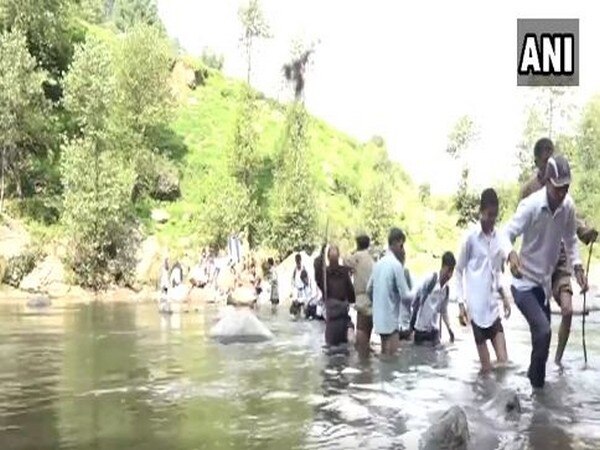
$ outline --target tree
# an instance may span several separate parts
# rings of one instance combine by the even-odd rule
[[[392,183],[391,165],[386,155],[375,165],[374,170],[377,175],[371,183],[361,200],[362,220],[364,224],[366,231],[371,238],[375,246],[385,246],[387,241],[387,236],[390,229],[394,224],[395,211],[394,210],[394,187]]]
[[[53,100],[59,100],[61,93],[59,82],[63,73],[67,70],[72,58],[74,42],[80,40],[82,36],[73,19],[74,5],[74,0],[2,0],[3,4],[0,10],[2,14],[0,28],[9,31],[15,29],[21,30],[25,34],[29,51],[39,65],[48,72],[48,77],[45,87],[47,96]]]
[[[256,39],[266,39],[272,37],[271,31],[262,11],[259,0],[248,0],[247,4],[240,7],[238,12],[238,16],[243,28],[243,33],[240,40],[245,49],[247,62],[247,83],[250,84],[252,61],[252,55]]]
[[[12,178],[18,195],[22,196],[21,178],[25,170],[28,159],[38,143],[42,140],[46,130],[46,114],[48,106],[44,96],[43,85],[46,79],[46,73],[37,68],[37,63],[35,58],[29,54],[25,35],[17,29],[0,33],[0,103],[0,142],[1,160],[0,213],[3,209],[6,186],[6,174]]]
[[[590,219],[592,223],[596,224],[600,223],[600,213],[598,207],[600,200],[600,178],[597,168],[600,163],[600,96],[596,96],[588,102],[583,111],[582,118],[577,138],[577,147],[575,152],[576,172],[574,177],[575,183],[575,195],[578,209],[582,211],[584,216]]]
[[[534,168],[533,149],[536,141],[546,134],[546,130],[544,126],[542,117],[539,111],[534,107],[529,107],[525,127],[524,127],[522,139],[517,148],[517,156],[519,172],[518,183],[523,183],[528,180],[531,176],[532,169]]]
[[[289,108],[287,118],[287,132],[280,159],[280,165],[276,173],[275,182],[275,191],[271,209],[272,235],[272,247],[279,251],[280,256],[284,256],[293,251],[311,248],[316,236],[316,226],[317,222],[314,187],[307,154],[308,146],[308,115],[302,102],[293,102]]]
[[[119,127],[121,145],[123,152],[128,154],[136,168],[136,197],[153,190],[161,171],[161,166],[156,166],[153,162],[165,161],[160,156],[162,139],[173,109],[173,96],[169,87],[170,69],[172,61],[172,48],[166,37],[155,27],[138,22],[129,30],[117,50],[115,71],[117,80]]]
[[[462,160],[463,167],[457,192],[455,196],[455,207],[459,215],[457,225],[463,227],[477,218],[478,206],[478,196],[470,191],[468,182],[469,172],[468,165],[465,158],[465,154],[476,139],[478,139],[478,131],[473,121],[467,116],[462,116],[456,123],[448,137],[447,153],[455,159]]]
[[[65,79],[65,102],[68,112],[77,118],[78,130],[77,136],[67,140],[62,149],[61,168],[65,211],[63,218],[71,243],[67,261],[77,276],[78,282],[84,286],[99,289],[113,283],[131,283],[134,271],[136,251],[139,239],[133,214],[132,193],[135,176],[131,161],[121,150],[121,142],[116,131],[119,117],[115,113],[118,100],[117,82],[114,77],[114,64],[107,45],[90,37],[85,44],[77,47],[71,68]]]
[[[479,212],[479,197],[469,189],[468,181],[469,173],[469,169],[465,166],[462,171],[458,189],[454,199],[455,208],[459,215],[457,222],[458,227],[465,227],[470,223],[477,220]]]
[[[114,21],[117,27],[122,31],[126,31],[140,24],[155,26],[162,28],[162,23],[160,19],[156,0],[115,0],[112,7]]]
[[[116,65],[120,105],[123,123],[129,126],[143,137],[148,137],[149,132],[167,123],[171,113],[173,99],[168,83],[172,59],[171,47],[169,42],[163,34],[155,27],[141,23],[135,25],[125,36],[118,51]]]
[[[519,182],[523,183],[531,176],[531,172],[534,167],[533,150],[535,143],[539,138],[546,137],[556,140],[564,138],[565,125],[569,122],[573,108],[570,94],[565,88],[555,87],[535,88],[535,100],[527,107],[526,120],[521,141],[517,147],[517,162],[519,170]]]
[[[463,157],[465,152],[468,148],[478,137],[478,131],[474,123],[470,117],[465,115],[459,118],[448,136],[448,145],[446,151],[450,156],[456,159],[459,159]]]
[[[249,197],[245,187],[231,176],[220,174],[213,174],[206,179],[207,187],[207,195],[205,199],[202,218],[203,232],[202,240],[208,244],[214,245],[220,248],[224,247],[230,234],[245,230],[249,223],[251,207]]]
[[[249,234],[249,242],[253,244],[257,224],[260,218],[259,201],[259,172],[262,162],[257,148],[259,136],[255,126],[257,118],[257,107],[249,87],[244,87],[243,92],[243,98],[235,125],[233,141],[229,155],[229,170],[240,186],[247,193],[249,202],[249,211],[241,213],[252,217],[248,220],[250,227]]]

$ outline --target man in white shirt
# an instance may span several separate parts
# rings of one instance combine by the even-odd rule
[[[500,281],[503,260],[499,237],[494,227],[498,216],[499,208],[499,202],[496,192],[490,188],[482,192],[480,202],[480,221],[467,232],[461,246],[455,271],[456,275],[456,287],[460,310],[461,320],[465,325],[470,317],[475,341],[481,365],[482,372],[489,372],[492,368],[486,341],[491,340],[498,362],[503,363],[507,361],[507,353],[504,332],[500,317],[496,292],[502,297],[506,319],[510,314],[510,305],[502,287]],[[465,306],[465,299],[467,304],[467,310]]]
[[[545,179],[546,186],[520,202],[516,212],[504,229],[503,236],[503,253],[507,256],[513,278],[511,289],[516,304],[528,322],[532,337],[532,350],[528,376],[533,387],[540,388],[544,387],[546,367],[551,337],[549,299],[551,295],[551,276],[559,258],[561,238],[564,244],[568,261],[573,268],[576,279],[583,291],[587,290],[587,280],[582,266],[577,243],[575,209],[574,201],[568,194],[571,178],[569,163],[562,155],[548,159]],[[523,239],[519,255],[511,248],[517,237],[522,235]]]

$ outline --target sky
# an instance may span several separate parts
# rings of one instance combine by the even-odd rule
[[[392,160],[400,162],[416,183],[430,183],[433,193],[446,194],[456,190],[461,166],[446,155],[447,137],[455,122],[463,115],[468,114],[478,126],[479,138],[468,151],[472,187],[481,188],[516,179],[518,173],[515,164],[516,147],[521,137],[526,108],[536,96],[529,88],[516,86],[516,46],[517,18],[580,18],[580,85],[569,90],[575,105],[582,105],[600,89],[600,2],[580,0],[511,1],[497,2],[466,1],[300,0],[262,0],[261,5],[275,37],[257,46],[253,63],[252,85],[270,96],[283,99],[290,90],[283,83],[281,68],[289,59],[293,42],[315,43],[315,52],[306,82],[305,101],[310,112],[357,139],[366,140],[375,135],[383,136]],[[199,55],[205,47],[224,55],[224,72],[230,76],[246,78],[246,62],[239,41],[241,30],[237,15],[240,0],[159,0],[159,12],[170,35],[178,40],[186,51]]]

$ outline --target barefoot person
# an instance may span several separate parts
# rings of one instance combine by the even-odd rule
[[[388,356],[392,355],[397,351],[400,342],[398,324],[401,299],[407,296],[409,292],[405,277],[404,270],[401,262],[404,252],[405,234],[398,228],[392,228],[388,237],[388,249],[386,253],[375,265],[367,286],[367,293],[372,302],[373,308],[373,325],[375,333],[379,334],[381,339],[381,353]]]
[[[565,348],[569,338],[573,312],[572,305],[573,290],[571,284],[571,273],[563,243],[561,246],[560,255],[552,276],[552,294],[561,309],[562,318],[558,333],[558,341],[555,358],[555,363],[560,365]],[[543,188],[547,162],[554,152],[554,145],[550,139],[542,138],[535,143],[534,150],[534,156],[537,172],[522,188],[520,201]],[[598,233],[595,229],[588,227],[581,219],[577,218],[577,236],[582,243],[588,245],[597,239]]]
[[[508,260],[513,277],[511,289],[516,304],[529,324],[532,340],[532,349],[528,377],[533,388],[543,388],[545,382],[546,366],[551,338],[549,297],[551,293],[552,276],[560,255],[561,240],[564,244],[568,261],[573,268],[578,283],[583,291],[587,290],[587,280],[582,266],[578,248],[576,231],[575,204],[568,192],[571,181],[571,172],[567,159],[560,155],[548,160],[545,175],[545,187],[532,194],[520,202],[516,212],[504,229],[502,235],[503,254],[508,256]],[[522,236],[522,243],[519,255],[511,248],[518,236]]]
[[[490,340],[494,349],[498,363],[506,363],[507,355],[505,338],[498,307],[497,293],[502,297],[506,319],[510,314],[510,304],[500,283],[502,264],[501,246],[495,226],[499,210],[499,202],[496,192],[492,189],[487,189],[482,192],[480,202],[480,221],[467,232],[461,246],[456,267],[456,288],[462,323],[467,323],[470,316],[475,341],[481,365],[482,372],[489,372],[492,368],[486,340]]]
[[[374,263],[373,259],[369,252],[370,239],[367,235],[361,234],[356,239],[357,251],[345,259],[345,263],[352,270],[354,278],[354,286],[356,297],[356,301],[355,308],[357,312],[357,321],[356,346],[359,351],[364,354],[369,353],[371,336],[373,326],[372,309],[372,305],[367,293],[367,285],[373,269]]]

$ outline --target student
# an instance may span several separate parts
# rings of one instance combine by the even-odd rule
[[[309,279],[308,273],[304,268],[300,274],[300,280],[302,284],[301,286],[295,289],[294,295],[290,309],[290,314],[297,318],[301,315],[303,308],[306,316],[306,310],[314,295]]]
[[[555,363],[560,366],[565,348],[569,338],[573,312],[572,307],[572,300],[573,290],[571,284],[571,273],[563,243],[561,244],[560,255],[552,276],[552,291],[553,297],[560,307],[562,316],[558,334],[558,341],[555,358]],[[550,139],[542,138],[535,143],[534,150],[534,158],[537,169],[537,174],[522,187],[520,201],[544,187],[547,162],[554,152],[554,145]],[[593,228],[588,227],[581,219],[577,218],[577,235],[580,241],[587,246],[598,238],[598,232]]]
[[[440,315],[448,331],[450,338],[450,342],[454,342],[454,334],[451,329],[449,321],[447,309],[449,298],[449,282],[452,277],[456,263],[454,255],[450,252],[445,252],[442,257],[442,262],[440,271],[433,274],[425,280],[416,293],[413,306],[414,340],[415,344],[427,343],[431,343],[435,345],[440,342],[440,331],[437,326],[438,318]]]
[[[369,236],[362,234],[356,237],[357,251],[345,259],[346,264],[352,270],[354,278],[354,286],[356,297],[356,301],[355,308],[357,312],[357,322],[356,345],[357,349],[363,353],[369,353],[371,336],[373,326],[372,309],[372,305],[367,293],[367,285],[373,269],[374,263],[373,259],[369,252],[370,240]]]
[[[480,221],[467,232],[461,246],[456,267],[456,288],[459,304],[461,319],[461,323],[467,323],[470,315],[473,333],[481,365],[482,372],[489,372],[492,368],[486,340],[491,340],[498,362],[503,363],[507,362],[507,354],[505,338],[498,308],[497,292],[502,297],[506,319],[510,316],[510,304],[500,283],[503,261],[499,236],[495,229],[495,225],[499,210],[499,202],[496,192],[491,188],[483,191],[480,200]],[[467,304],[467,309],[465,309],[465,299]]]
[[[295,254],[295,266],[292,275],[292,291],[294,294],[294,290],[302,289],[303,285],[303,282],[301,278],[301,274],[303,270],[306,270],[302,263],[302,257],[300,253]]]
[[[267,278],[269,282],[270,288],[270,300],[272,307],[272,312],[275,312],[279,303],[279,297],[278,280],[274,262],[273,258],[269,257],[267,261]]]
[[[392,228],[388,236],[388,249],[386,253],[375,265],[367,286],[367,293],[373,304],[373,324],[374,332],[380,335],[382,354],[389,356],[394,354],[397,350],[400,342],[399,338],[398,319],[400,312],[400,303],[402,298],[407,296],[408,289],[401,260],[404,251],[405,235],[399,228]]]
[[[545,187],[532,194],[520,202],[516,212],[504,229],[502,235],[503,253],[508,256],[508,260],[513,277],[511,290],[517,306],[529,324],[532,340],[532,349],[528,377],[533,388],[544,388],[546,367],[551,337],[549,297],[551,292],[551,279],[560,255],[561,241],[564,242],[567,258],[574,271],[578,283],[583,291],[587,290],[587,280],[581,262],[578,248],[576,231],[575,204],[568,192],[571,181],[570,167],[566,158],[560,155],[548,160],[545,175]],[[522,243],[519,255],[512,248],[512,244],[522,234]]]

